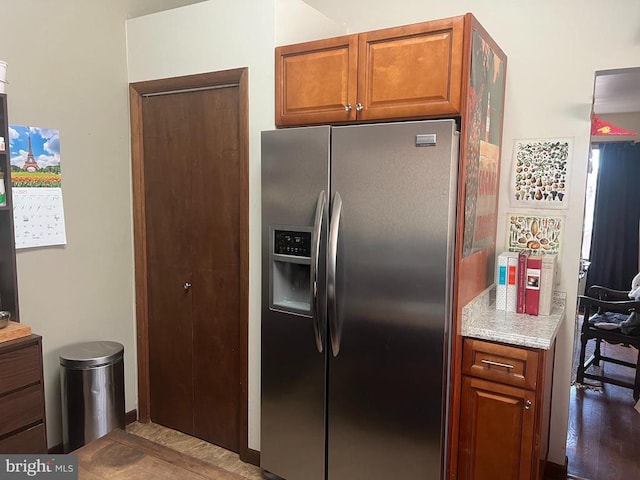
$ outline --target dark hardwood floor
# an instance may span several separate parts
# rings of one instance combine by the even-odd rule
[[[104,436],[74,451],[78,461],[78,478],[86,480],[247,480],[247,478],[179,451],[145,439],[139,436],[117,429]]]
[[[594,480],[615,480],[640,478],[640,413],[634,409],[635,403],[630,389],[604,383],[602,393],[591,390],[581,390],[571,386],[569,420],[567,442],[568,472],[571,478]],[[636,362],[638,351],[630,347],[606,345],[608,355]],[[607,375],[613,375],[633,381],[635,370],[609,363],[605,363],[604,368]]]

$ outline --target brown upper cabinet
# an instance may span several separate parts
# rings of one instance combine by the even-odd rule
[[[357,67],[358,35],[350,35],[311,42],[280,47],[276,48],[276,125],[281,126],[356,121]]]
[[[460,115],[467,82],[463,81],[464,73],[468,75],[470,58],[465,25],[471,24],[472,15],[462,16],[291,45],[276,48],[276,126],[286,126],[425,117]]]

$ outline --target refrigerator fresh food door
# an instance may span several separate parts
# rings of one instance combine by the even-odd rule
[[[288,480],[325,480],[325,414],[326,316],[325,267],[328,215],[330,127],[311,127],[262,132],[262,231],[261,404],[261,465],[263,469]]]
[[[444,462],[449,341],[457,175],[457,134],[452,120],[337,127],[332,130],[331,211],[327,279],[329,324],[328,443],[328,480],[441,479]]]

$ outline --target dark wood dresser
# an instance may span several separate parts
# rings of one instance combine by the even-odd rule
[[[0,454],[28,454],[47,453],[43,372],[42,359],[42,345],[40,336],[33,334],[28,336],[0,343]]]

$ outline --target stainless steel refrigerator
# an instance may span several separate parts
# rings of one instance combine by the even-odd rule
[[[267,472],[287,480],[341,480],[436,479],[442,477],[446,462],[450,327],[452,319],[452,288],[457,189],[458,137],[454,120],[442,120],[331,127],[327,125],[262,132],[262,227],[261,466]]]

